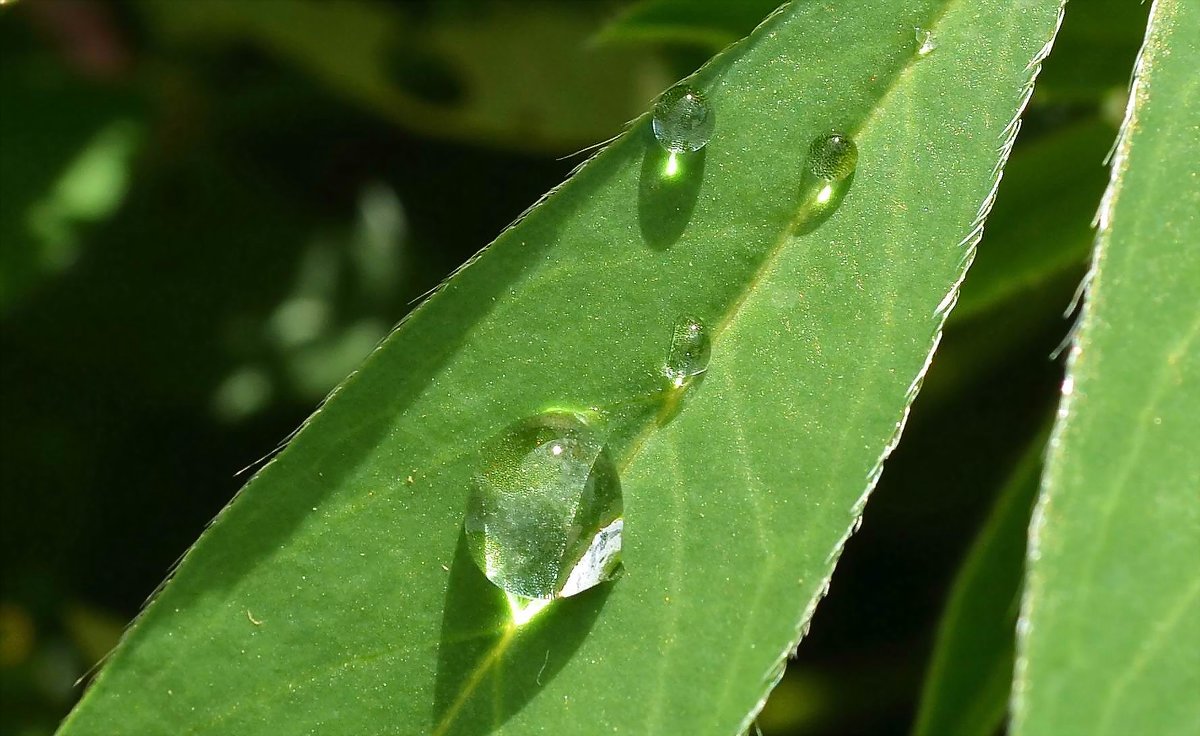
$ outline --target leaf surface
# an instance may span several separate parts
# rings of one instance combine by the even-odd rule
[[[1013,723],[1014,734],[1187,734],[1200,730],[1200,581],[1193,562],[1200,558],[1200,458],[1195,451],[1200,425],[1200,249],[1200,101],[1200,8],[1195,3],[1160,0],[1154,4],[1099,220],[1099,232],[1082,321],[1073,348],[1038,505],[1031,526],[1026,589],[1019,632]]]
[[[771,0],[744,0],[734,3],[717,0],[645,0],[634,4],[605,27],[598,35],[599,41],[643,41],[694,44],[720,49],[746,35],[780,4]]]
[[[1023,106],[1061,14],[1059,0],[920,1],[881,7],[855,2],[801,2],[787,6],[693,77],[717,111],[716,134],[675,179],[663,179],[664,158],[644,117],[436,292],[338,389],[277,458],[254,478],[181,562],[177,573],[126,636],[61,733],[347,733],[736,733],[756,714],[806,625],[900,431],[970,259]],[[461,528],[467,495],[488,439],[513,422],[551,408],[613,407],[658,392],[673,325],[685,313],[711,325],[713,354],[705,379],[666,426],[642,421],[614,451],[624,491],[624,574],[619,580],[554,604],[522,628],[511,625],[506,604],[466,555]],[[816,229],[796,226],[813,205],[801,175],[811,141],[835,129],[858,141],[858,170],[842,205]],[[938,51],[918,57],[913,28],[936,31]]]

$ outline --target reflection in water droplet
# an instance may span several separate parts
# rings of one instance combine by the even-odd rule
[[[917,52],[919,56],[926,56],[933,52],[938,46],[938,42],[936,37],[932,31],[919,27],[915,27],[915,36],[918,47]]]
[[[691,153],[700,150],[710,141],[715,127],[715,114],[703,93],[687,85],[679,84],[670,89],[662,95],[655,106],[652,123],[653,134],[664,149],[673,154]],[[668,171],[664,171],[665,176],[673,176],[678,170],[679,163],[673,156],[668,161]]]
[[[561,587],[558,596],[569,597],[611,578],[613,565],[619,559],[622,541],[623,519],[618,518],[597,532],[588,549],[573,567]]]
[[[573,595],[615,577],[620,558],[622,499],[618,471],[604,444],[603,434],[585,415],[566,411],[550,411],[516,423],[491,441],[485,451],[486,468],[474,479],[465,525],[468,547],[475,562],[491,582],[508,592],[526,599],[548,599]]]
[[[795,234],[801,235],[812,231],[832,215],[841,203],[850,187],[857,167],[858,149],[853,140],[841,133],[833,133],[817,137],[810,146],[808,158],[801,185],[801,200],[793,230]]]

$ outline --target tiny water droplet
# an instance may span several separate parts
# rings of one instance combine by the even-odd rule
[[[919,27],[915,27],[915,36],[918,47],[917,51],[918,55],[923,57],[928,55],[938,48],[938,40],[932,31]]]
[[[693,317],[684,316],[678,319],[673,328],[670,348],[664,368],[664,372],[671,386],[677,389],[686,387],[688,383],[706,371],[711,353],[711,339],[707,328],[701,321]]]
[[[841,203],[850,187],[857,167],[858,159],[857,145],[846,135],[837,132],[817,137],[810,146],[801,185],[801,200],[793,229],[795,234],[800,235],[810,232],[831,216]]]
[[[857,145],[848,137],[838,132],[816,138],[810,146],[809,155],[809,168],[812,174],[820,179],[833,183],[845,180],[855,171],[858,159]]]
[[[654,136],[665,150],[673,154],[691,153],[700,150],[710,141],[715,128],[715,113],[703,93],[685,84],[678,84],[663,94],[655,105],[652,123]]]
[[[489,442],[485,450],[485,469],[474,478],[465,524],[468,547],[475,562],[491,582],[508,592],[528,599],[549,599],[573,595],[615,577],[619,564],[622,525],[622,496],[617,468],[605,446],[603,433],[586,414],[555,409],[514,424]]]
[[[711,351],[711,339],[707,327],[698,319],[687,315],[678,319],[673,327],[670,348],[662,370],[667,383],[662,394],[658,415],[658,423],[663,426],[677,416],[682,407],[684,398],[703,378],[707,370]]]

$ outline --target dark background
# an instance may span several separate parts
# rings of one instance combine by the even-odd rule
[[[662,90],[717,50],[711,42],[602,34],[627,2],[382,2],[245,0],[241,9],[214,1],[23,0],[0,7],[0,567],[0,733],[49,734],[81,692],[74,682],[105,653],[175,561],[246,479],[235,473],[275,447],[424,293],[486,243],[581,160],[564,156],[615,134]],[[1082,266],[1006,306],[951,328],[905,433],[799,653],[760,721],[765,733],[900,733],[910,728],[940,611],[955,571],[1005,477],[1053,408],[1062,368],[1047,357],[1070,327],[1063,315]],[[1072,2],[1064,31],[1030,109],[1019,146],[1083,119],[1117,120],[1146,11],[1133,2]],[[390,29],[385,50],[364,66],[339,50],[337,29],[312,21],[312,9]],[[772,3],[749,1],[727,29],[732,38],[747,31]],[[271,25],[285,24],[302,41],[281,45]],[[997,354],[980,346],[1005,334],[1010,348]]]

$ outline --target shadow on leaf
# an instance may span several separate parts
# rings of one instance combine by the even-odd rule
[[[560,672],[590,631],[610,591],[609,583],[569,598],[557,600],[522,626],[514,625],[506,596],[486,579],[471,560],[464,532],[460,532],[455,556],[451,566],[440,635],[431,732],[436,736],[491,733],[521,709]]]
[[[687,154],[670,154],[654,142],[646,146],[640,174],[638,208],[640,230],[644,240],[653,249],[664,250],[670,247],[679,239],[691,218],[703,179],[707,149]]]
[[[851,173],[844,181],[833,182],[815,176],[810,173],[804,173],[800,189],[800,198],[794,218],[791,232],[793,236],[802,236],[814,231],[834,214],[841,204],[852,185],[855,174]]]

